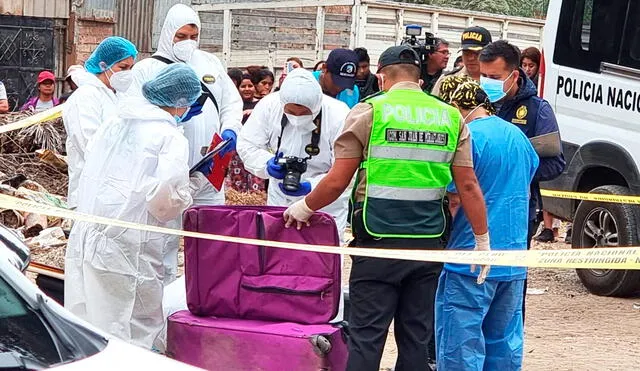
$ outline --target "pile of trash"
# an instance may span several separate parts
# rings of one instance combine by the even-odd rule
[[[65,154],[66,135],[61,117],[21,129],[0,134],[0,193],[58,207],[67,208],[66,201],[68,182],[68,169]],[[64,257],[67,240],[72,224],[69,220],[15,210],[0,208],[0,223],[16,232],[31,249],[32,260],[42,264],[59,268],[64,268]],[[33,113],[18,112],[0,115],[0,127],[28,117]]]

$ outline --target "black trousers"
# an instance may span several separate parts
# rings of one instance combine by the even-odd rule
[[[442,264],[399,260],[360,257],[354,256],[349,284],[350,292],[349,335],[349,348],[348,371],[378,371],[390,324],[395,319],[394,329],[395,339],[398,346],[398,356],[395,371],[420,371],[427,370],[427,346],[433,335],[434,299]],[[368,235],[362,226],[361,215],[356,211],[352,226],[355,237],[355,246],[371,248],[414,248],[422,246],[426,248],[442,248],[442,241],[405,239],[385,239],[377,240]]]

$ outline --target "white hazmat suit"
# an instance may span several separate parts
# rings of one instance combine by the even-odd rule
[[[84,168],[79,181],[78,211],[89,214],[149,225],[175,228],[179,216],[192,202],[188,165],[189,151],[188,143],[172,115],[152,104],[143,97],[129,97],[121,100],[118,106],[120,116],[100,128],[89,145]],[[82,222],[73,227],[66,254],[65,307],[75,314],[111,334],[137,345],[150,349],[154,340],[163,328],[164,320],[162,304],[165,270],[163,266],[163,259],[167,251],[176,241],[168,235]]]
[[[298,68],[288,75],[281,90],[266,96],[257,104],[248,120],[243,127],[238,139],[237,149],[246,169],[253,174],[264,179],[268,179],[267,162],[274,157],[282,130],[282,137],[280,151],[286,156],[308,157],[304,149],[310,142],[315,125],[311,118],[306,121],[293,123],[289,122],[283,130],[281,124],[285,103],[299,104],[311,109],[314,118],[322,110],[321,135],[319,145],[320,153],[307,161],[308,169],[301,177],[301,182],[309,181],[313,189],[328,172],[334,163],[334,141],[341,134],[349,108],[342,102],[322,94],[318,83],[310,72]],[[320,211],[327,212],[334,217],[340,233],[346,228],[350,189],[347,189],[340,198]],[[282,180],[271,178],[268,193],[268,205],[279,206],[288,206],[303,197],[295,197],[284,194],[278,185]]]
[[[219,108],[219,113],[211,99],[207,99],[201,114],[190,119],[184,128],[184,134],[189,142],[189,165],[193,166],[203,157],[212,140],[215,133],[221,134],[227,128],[239,133],[241,126],[243,103],[236,86],[227,74],[226,69],[215,55],[196,49],[186,63],[193,68],[198,76],[215,97]],[[185,25],[194,24],[201,30],[201,22],[196,12],[191,8],[182,4],[176,4],[168,12],[164,22],[155,55],[168,59],[174,62],[181,62],[174,54],[174,37],[177,31]],[[135,64],[133,68],[134,80],[127,93],[129,95],[140,95],[142,84],[154,78],[167,64],[154,58],[147,58]],[[225,203],[224,191],[217,192],[210,183],[203,183],[202,188],[194,197],[194,204],[201,205],[221,205]]]
[[[307,171],[301,175],[300,182],[309,181],[313,190],[331,168],[335,160],[334,153],[334,142],[342,132],[345,118],[349,112],[348,105],[322,93],[320,86],[311,73],[303,69],[295,69],[286,78],[280,91],[266,96],[257,104],[248,120],[243,127],[238,139],[237,150],[244,164],[245,169],[259,177],[270,180],[268,191],[268,205],[277,206],[289,206],[303,197],[295,197],[284,194],[278,185],[282,180],[270,177],[267,171],[267,162],[274,157],[278,144],[278,139],[281,135],[281,144],[279,150],[285,156],[308,157],[305,147],[311,143],[312,133],[317,127],[312,119],[321,112],[321,133],[318,145],[320,153],[307,161]],[[351,187],[348,187],[336,201],[320,210],[333,216],[337,225],[340,241],[343,242],[343,234],[346,227],[348,214],[348,205]],[[284,105],[290,103],[297,104],[309,108],[313,114],[306,120],[299,120],[288,122],[283,131],[281,123],[284,112]],[[341,295],[338,314],[331,322],[340,322],[343,318],[344,301]]]
[[[68,204],[70,208],[76,208],[78,203],[78,186],[80,175],[85,163],[87,144],[102,124],[116,116],[117,99],[115,93],[94,75],[84,71],[74,71],[71,76],[79,87],[69,98],[65,104],[62,114],[64,124],[67,135],[66,144],[69,177]]]

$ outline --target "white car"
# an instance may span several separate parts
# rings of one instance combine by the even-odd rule
[[[568,191],[628,195],[640,195],[640,39],[640,2],[636,0],[595,1],[591,0],[550,0],[544,33],[543,64],[541,71],[542,96],[554,107],[560,130],[567,165],[564,174],[552,182],[543,184],[543,188]],[[572,248],[635,246],[640,244],[640,208],[636,205],[560,199],[544,198],[544,208],[560,218],[573,221]],[[640,270],[604,270],[580,269],[578,274],[582,282],[592,293],[609,296],[631,296],[640,290]]]
[[[54,301],[43,294],[22,272],[29,264],[29,252],[25,245],[8,230],[0,225],[0,370],[38,370],[52,368],[63,371],[73,370],[199,370],[199,369],[132,345],[108,335],[76,317]]]

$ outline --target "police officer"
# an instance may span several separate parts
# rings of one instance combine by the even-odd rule
[[[441,249],[446,243],[448,220],[443,203],[445,188],[453,179],[461,193],[462,204],[471,223],[476,240],[476,250],[489,250],[485,204],[473,170],[469,134],[457,109],[421,91],[420,84],[420,63],[418,55],[409,46],[397,46],[387,49],[379,58],[378,77],[383,93],[372,96],[356,106],[346,118],[344,131],[335,143],[335,163],[327,175],[311,193],[288,208],[284,215],[287,227],[296,224],[300,229],[314,212],[333,202],[348,186],[357,170],[356,187],[352,200],[353,211],[351,221],[356,246],[370,248]],[[397,371],[424,370],[427,365],[426,346],[432,334],[434,305],[433,300],[442,264],[352,256],[353,263],[350,279],[351,310],[349,319],[350,329],[348,371],[378,371],[390,322],[395,319],[395,334],[398,347]],[[486,274],[488,267],[482,267],[482,275]]]
[[[487,45],[492,42],[492,38],[491,33],[486,29],[475,25],[464,30],[461,37],[462,59],[464,66],[440,77],[436,82],[430,93],[436,96],[439,96],[442,83],[446,77],[453,75],[456,76],[468,76],[479,82],[480,78],[480,66],[478,60],[481,50]]]
[[[550,103],[537,96],[537,88],[520,67],[520,50],[502,39],[486,46],[481,52],[479,58],[482,77],[480,83],[482,87],[497,110],[497,115],[501,118],[518,126],[531,141],[540,159],[540,163],[531,185],[531,197],[529,208],[528,248],[539,223],[537,210],[542,210],[542,199],[540,193],[539,182],[552,180],[559,176],[564,169],[566,164],[563,155],[558,125]],[[524,298],[523,300],[523,319],[524,317]],[[526,294],[526,281],[524,289]]]

